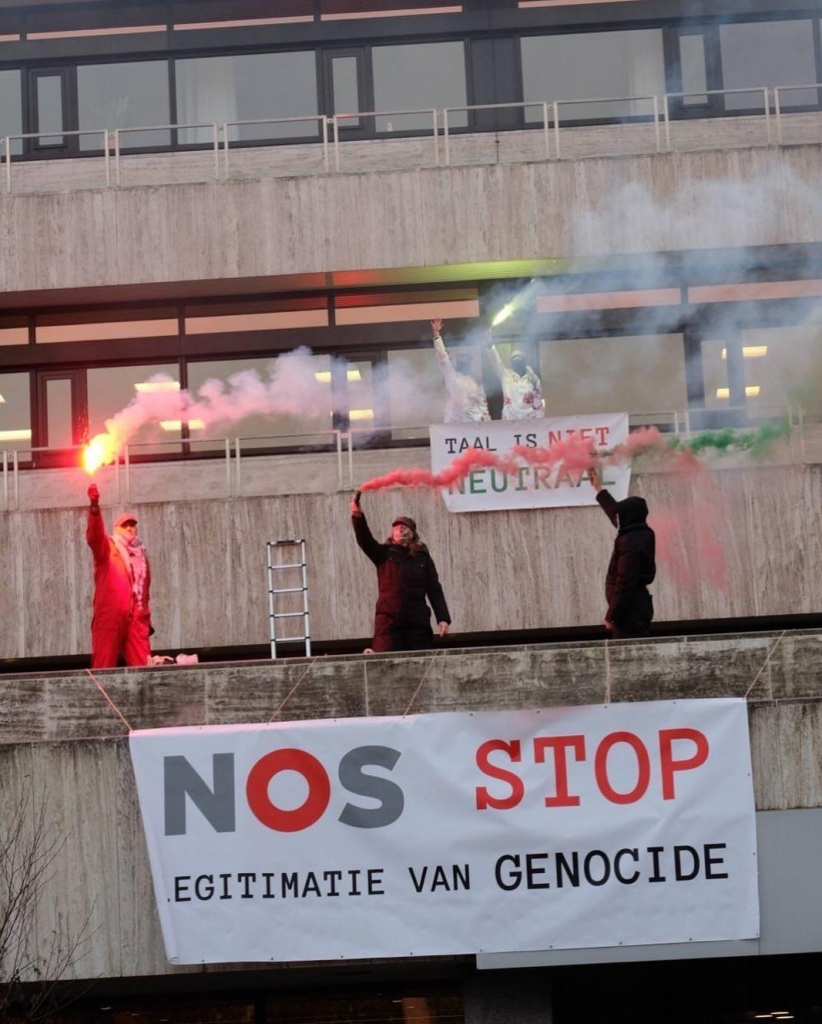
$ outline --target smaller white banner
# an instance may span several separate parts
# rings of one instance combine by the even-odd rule
[[[574,437],[590,440],[592,450],[605,451],[625,441],[628,435],[628,413],[610,413],[547,418],[536,420],[434,425],[430,426],[431,468],[435,474],[445,469],[459,456],[469,451],[481,449],[504,456],[517,446],[532,448],[547,447]],[[580,506],[596,504],[596,495],[587,475],[568,471],[561,462],[552,467],[523,465],[515,475],[491,468],[479,468],[471,471],[463,481],[442,492],[446,506],[451,512],[471,512],[529,508]],[[630,465],[607,467],[602,475],[604,484],[618,501],[627,497],[630,483]]]

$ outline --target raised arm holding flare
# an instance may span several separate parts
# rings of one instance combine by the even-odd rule
[[[487,336],[489,357],[493,367],[501,383],[503,398],[502,418],[508,420],[522,420],[536,418],[545,417],[540,379],[533,369],[527,365],[524,353],[518,349],[514,349],[511,356],[511,367],[507,369],[499,355],[489,330]]]
[[[472,358],[467,352],[459,352],[454,355],[453,361],[445,347],[441,334],[443,322],[440,318],[431,321],[434,347],[445,384],[447,396],[444,423],[461,423],[489,421],[490,417],[486,395],[482,383],[474,378]]]
[[[597,492],[597,501],[618,531],[606,576],[605,593],[608,606],[604,624],[614,640],[648,636],[654,612],[652,597],[647,588],[654,580],[656,572],[655,561],[655,533],[647,524],[648,507],[644,498],[633,496],[618,502],[602,486],[596,468],[589,471],[591,483]]]
[[[92,626],[92,668],[116,667],[121,656],[129,666],[146,666],[151,653],[149,637],[151,632],[150,593],[151,573],[145,547],[139,537],[137,517],[131,513],[124,513],[115,519],[113,536],[107,536],[99,502],[99,490],[93,482],[87,491],[90,502],[87,521],[86,540],[93,554],[95,583]]]
[[[394,520],[390,537],[382,544],[373,537],[361,508],[358,493],[350,503],[353,528],[358,545],[377,568],[378,589],[372,649],[377,652],[429,649],[434,645],[427,600],[434,612],[438,625],[438,635],[443,638],[448,631],[451,619],[434,562],[425,544],[420,541],[414,520],[403,515]]]

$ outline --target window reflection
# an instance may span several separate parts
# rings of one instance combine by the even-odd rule
[[[21,71],[15,69],[10,70],[0,70],[0,138],[10,135],[18,135],[22,133]],[[12,154],[22,154],[22,140],[11,143]]]
[[[546,102],[608,98],[648,97],[666,92],[662,29],[645,29],[616,32],[595,32],[582,34],[526,37],[521,40],[524,100]],[[569,105],[560,109],[560,120],[602,119],[653,114],[651,100],[629,100],[622,102],[594,102]],[[541,120],[542,114],[535,108],[528,108],[528,120]]]
[[[687,405],[683,338],[678,334],[573,339],[542,342],[540,348],[540,367],[546,416],[622,411],[645,416],[658,413],[668,416],[675,411],[684,411]]]
[[[0,451],[25,450],[31,443],[30,379],[28,373],[0,373]]]
[[[169,124],[168,62],[164,61],[145,61],[134,63],[82,65],[77,68],[77,86],[80,129],[106,128],[111,129]],[[170,145],[170,132],[166,131],[125,132],[120,138],[121,147],[157,147]],[[95,135],[80,136],[80,148],[85,151],[102,149],[102,139]]]
[[[463,106],[467,105],[465,58],[464,42],[460,41],[373,47],[372,55],[375,109],[381,111],[422,110]],[[376,129],[381,132],[423,130],[433,130],[432,115],[424,114],[394,115],[376,118]],[[463,127],[467,125],[467,113],[455,113],[448,116],[451,127]]]
[[[177,364],[168,364],[92,368],[87,371],[89,437],[105,430],[105,421],[124,408],[140,393],[137,386],[147,384],[157,374],[167,375],[179,388],[179,372]],[[181,451],[180,443],[181,433],[179,420],[175,418],[171,403],[168,417],[159,421],[148,422],[135,433],[130,442],[132,458],[152,454],[172,454]]]
[[[316,57],[313,51],[184,59],[176,61],[177,119],[179,123],[220,123],[257,118],[303,117],[318,112]],[[316,137],[320,130],[318,121],[308,120],[279,124],[255,124],[230,128],[231,141]],[[212,142],[211,132],[208,128],[181,130],[178,139],[184,144]]]
[[[724,89],[770,86],[811,84],[817,81],[812,22],[807,20],[776,22],[736,23],[720,26],[720,44]],[[761,92],[725,96],[725,105],[727,110],[763,110],[765,95]],[[780,95],[780,102],[783,107],[817,104],[817,90],[790,90]]]

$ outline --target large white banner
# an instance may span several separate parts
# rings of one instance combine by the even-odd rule
[[[259,725],[176,728],[132,732],[131,749],[167,956],[172,963],[305,960],[453,954],[752,938],[759,934],[754,807],[745,701],[727,700],[634,703],[501,713],[464,713]]]
[[[445,469],[458,457],[469,451],[482,449],[501,455],[520,445],[530,448],[548,447],[578,435],[589,441],[592,450],[605,451],[623,442],[628,436],[629,421],[627,412],[559,417],[521,421],[498,421],[483,423],[432,425],[430,429],[431,467],[435,474]],[[453,512],[460,512],[589,505],[597,503],[595,493],[586,473],[570,472],[560,463],[553,467],[524,465],[515,475],[491,468],[476,468],[461,483],[442,491],[446,507]],[[603,469],[603,483],[619,501],[627,497],[630,481],[630,464]]]

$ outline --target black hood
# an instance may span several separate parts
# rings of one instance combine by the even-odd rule
[[[635,496],[623,500],[617,503],[618,524],[620,531],[635,526],[645,524],[648,514],[648,507],[644,498]]]

